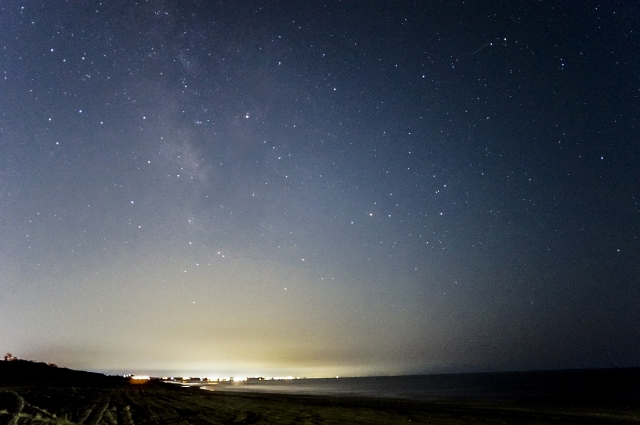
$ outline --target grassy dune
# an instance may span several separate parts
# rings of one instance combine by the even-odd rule
[[[500,404],[451,402],[422,402],[402,400],[380,400],[372,399],[213,392],[159,383],[136,385],[110,382],[98,385],[71,386],[67,385],[5,385],[0,388],[0,425],[55,424],[119,425],[166,424],[392,424],[408,423],[429,424],[611,424],[640,423],[640,410],[637,406],[604,406],[556,405],[551,401],[528,403],[505,402]]]

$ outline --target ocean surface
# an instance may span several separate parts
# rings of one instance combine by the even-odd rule
[[[640,401],[640,368],[632,369],[611,369],[523,372],[429,375],[407,376],[340,378],[249,381],[238,383],[223,383],[211,385],[203,385],[202,389],[214,391],[253,392],[262,392],[311,395],[398,398],[421,400],[497,400],[539,398],[611,401]]]

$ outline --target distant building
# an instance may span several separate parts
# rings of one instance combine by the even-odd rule
[[[149,376],[139,375],[134,375],[130,377],[130,383],[133,384],[143,384],[147,383],[150,379],[150,377]]]

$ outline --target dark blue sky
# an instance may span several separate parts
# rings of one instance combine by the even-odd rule
[[[92,370],[166,374],[236,374],[316,376],[640,366],[640,252],[639,9],[628,2],[519,2],[480,4],[457,2],[263,2],[140,1],[136,2],[54,1],[39,4],[9,0],[0,7],[0,304],[0,347],[18,356]]]

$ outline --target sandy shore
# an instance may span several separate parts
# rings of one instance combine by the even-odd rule
[[[96,386],[62,386],[17,385],[0,387],[0,424],[68,424],[73,423],[115,425],[156,424],[390,424],[409,423],[432,424],[640,424],[640,402],[633,404],[604,404],[600,406],[582,403],[578,400],[560,402],[547,399],[503,401],[499,403],[465,401],[449,402],[445,401],[431,402],[389,399],[325,397],[321,396],[295,396],[278,394],[232,393],[206,391],[196,388],[186,388],[160,383],[151,383],[143,385],[115,384]]]

